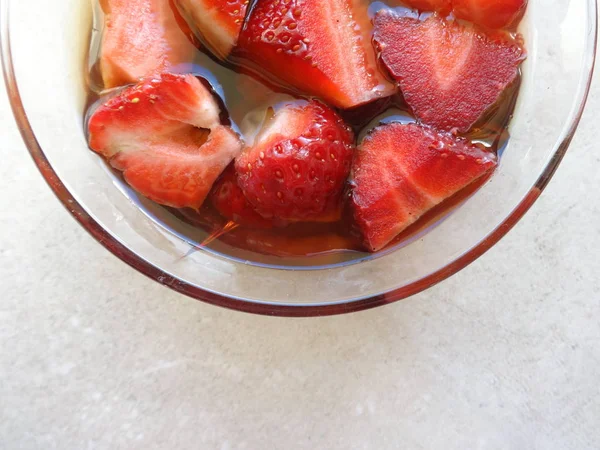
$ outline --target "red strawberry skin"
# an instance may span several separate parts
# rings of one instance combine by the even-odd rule
[[[235,165],[238,176],[238,182],[245,195],[261,215],[282,220],[299,221],[316,219],[321,220],[326,216],[339,217],[342,192],[349,172],[353,155],[353,133],[335,112],[317,101],[286,105],[267,122],[254,144],[238,157]]]
[[[177,65],[191,61],[196,49],[188,37],[180,28],[176,17],[167,0],[100,0],[105,20],[100,56],[100,67],[105,89],[136,82],[143,77],[168,70]]]
[[[192,22],[195,27],[214,54],[221,59],[225,59],[237,43],[238,37],[243,25],[248,5],[248,0],[175,0],[177,5]]]
[[[467,20],[482,26],[494,29],[503,28],[507,28],[515,26],[522,17],[527,7],[527,0],[453,0],[454,12],[456,17]]]
[[[219,110],[212,95],[195,77],[188,75],[161,74],[141,81],[136,85],[125,89],[119,94],[98,107],[88,120],[89,144],[93,150],[107,158],[113,167],[122,171],[125,179],[137,192],[161,204],[179,208],[186,207],[199,209],[216,178],[242,149],[242,143],[233,131],[219,124]]]
[[[505,88],[517,78],[519,65],[526,57],[522,47],[505,33],[484,34],[477,29],[433,15],[424,20],[400,16],[387,10],[381,10],[374,18],[375,27],[374,42],[380,53],[381,60],[398,84],[406,100],[419,120],[442,130],[456,129],[465,133],[500,97]]]
[[[416,124],[389,123],[376,128],[367,136],[357,150],[353,165],[352,186],[352,205],[356,222],[363,235],[366,248],[371,251],[378,251],[430,209],[456,193],[496,167],[497,160],[495,155],[463,139]]]
[[[241,33],[238,47],[234,52],[235,59],[260,76],[269,77],[271,82],[279,83],[305,94],[317,96],[340,108],[350,108],[394,93],[395,87],[378,71],[376,59],[371,43],[371,26],[367,10],[367,3],[360,0],[330,0],[326,2],[319,0],[257,0]]]
[[[230,165],[223,173],[213,187],[210,195],[211,201],[216,210],[225,218],[240,225],[252,228],[273,228],[273,221],[262,217],[249,202],[238,185],[237,174],[233,165]]]

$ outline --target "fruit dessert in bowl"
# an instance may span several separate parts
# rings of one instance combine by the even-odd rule
[[[423,290],[464,267],[501,238],[535,201],[560,161],[575,130],[585,101],[594,60],[596,21],[594,1],[551,2],[547,5],[519,0],[386,0],[255,0],[134,0],[68,1],[52,8],[33,0],[2,3],[2,55],[11,102],[26,143],[47,181],[70,211],[103,245],[141,272],[174,289],[207,302],[251,312],[280,315],[339,314],[388,303]],[[33,45],[30,30],[45,36]]]

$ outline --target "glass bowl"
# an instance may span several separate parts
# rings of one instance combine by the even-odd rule
[[[92,20],[91,0],[63,0],[59,3],[36,0],[0,0],[2,59],[5,81],[16,120],[29,150],[45,179],[64,205],[86,230],[111,252],[139,271],[162,284],[192,297],[221,306],[254,313],[287,316],[308,316],[344,313],[394,302],[430,287],[461,269],[481,255],[509,231],[537,199],[558,166],[573,136],[583,110],[591,79],[595,55],[597,16],[595,0],[531,0],[521,30],[528,48],[528,58],[523,67],[522,85],[510,129],[510,137],[497,172],[472,196],[426,232],[420,233],[390,251],[349,263],[330,266],[285,268],[251,263],[197,247],[193,229],[177,221],[167,211],[137,197],[119,181],[100,158],[88,150],[83,132],[82,121],[86,99],[85,60]]]

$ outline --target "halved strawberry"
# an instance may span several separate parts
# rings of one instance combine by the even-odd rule
[[[404,97],[419,120],[443,130],[457,129],[462,132],[467,132],[483,113],[498,100],[505,88],[517,78],[519,65],[526,57],[522,47],[505,33],[485,34],[472,27],[446,20],[434,15],[424,20],[400,16],[388,10],[383,10],[375,15],[375,43],[381,54],[381,59],[399,85]]]
[[[258,136],[255,143],[236,159],[236,169],[238,173],[238,182],[245,195],[261,215],[286,220],[311,220],[328,216],[339,218],[342,191],[349,172],[353,153],[353,133],[335,112],[317,101],[284,105],[265,125]]]
[[[318,0],[257,0],[240,35],[238,48],[233,51],[234,58],[260,76],[296,89],[302,93],[317,96],[338,107],[348,108],[393,94],[395,88],[379,73],[374,52],[371,43],[371,25],[367,10],[368,3],[361,0],[332,0],[325,2]]]
[[[239,34],[242,28],[248,4],[248,0],[175,0],[178,6],[191,21],[205,42],[215,55],[221,59],[225,59],[229,54],[237,42]]]
[[[149,139],[155,139],[170,134],[188,126],[199,128],[212,129],[220,124],[220,110],[211,92],[194,76],[165,73],[143,79],[138,84],[124,89],[116,96],[111,98],[96,110],[89,121],[90,145],[109,159],[126,145]]]
[[[396,236],[430,209],[456,193],[494,168],[497,160],[495,155],[463,139],[439,132],[423,125],[391,123],[376,128],[367,136],[359,147],[353,165],[352,198],[355,220],[363,234],[365,246],[371,251],[380,250]]]
[[[248,201],[238,184],[236,171],[232,164],[224,171],[213,187],[210,196],[213,205],[218,212],[225,218],[241,225],[253,228],[273,228],[273,220],[262,217]]]
[[[105,89],[136,82],[143,77],[168,70],[179,64],[191,61],[196,48],[180,28],[168,0],[101,0],[100,4],[105,14],[105,27],[101,44],[100,67]]]
[[[471,21],[477,24],[490,28],[504,28],[514,26],[522,17],[527,6],[527,0],[452,0],[456,17]]]
[[[124,172],[125,179],[136,191],[159,203],[174,207],[199,208],[217,177],[242,149],[242,144],[238,137],[230,128],[219,125],[219,110],[211,93],[192,75],[162,74],[143,80],[136,85],[126,89],[97,108],[90,118],[88,124],[90,147],[108,159],[113,167]]]

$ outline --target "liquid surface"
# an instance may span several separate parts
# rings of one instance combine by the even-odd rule
[[[198,248],[248,263],[285,268],[320,267],[357,262],[374,256],[362,251],[359,233],[354,228],[349,207],[345,206],[341,221],[334,223],[303,223],[267,230],[252,229],[229,223],[207,201],[200,211],[172,209],[160,206],[138,195],[126,185],[117,171],[112,171],[113,175],[122,185],[122,190],[153,220]],[[192,73],[207,80],[214,91],[222,100],[223,108],[227,113],[225,118],[250,146],[272,107],[297,98],[283,88],[266,84],[250,75],[243,69],[216,60],[206,51],[198,50],[190,61],[173,68],[173,72]],[[520,76],[503,94],[501,99],[479,121],[465,137],[483,144],[500,155],[509,137],[507,127],[516,103],[520,82]],[[381,123],[399,121],[406,123],[415,120],[400,93],[350,110],[337,110],[354,130],[359,143],[370,130]],[[382,252],[405,245],[424,234],[447,216],[488,180],[483,178],[433,209],[393,240]],[[86,116],[93,112],[95,104],[111,91],[102,91],[102,82],[98,64],[99,51],[102,34],[103,14],[96,0],[94,14],[94,22],[87,65],[89,91]],[[380,1],[372,1],[369,11],[371,15],[388,6]],[[416,15],[413,11],[398,6],[395,10],[408,15]],[[201,36],[197,36],[197,46],[201,47]],[[172,3],[173,13],[179,15]]]

